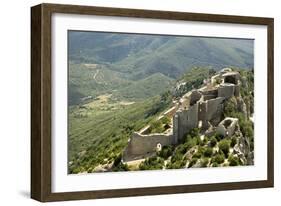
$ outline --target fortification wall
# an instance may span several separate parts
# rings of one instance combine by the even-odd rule
[[[164,115],[173,116],[173,128],[169,134],[143,134],[135,132],[133,133],[123,154],[125,160],[137,158],[139,159],[149,155],[155,151],[159,143],[162,146],[174,144],[178,144],[183,137],[192,129],[198,127],[200,120],[202,123],[202,128],[207,130],[209,126],[208,121],[214,126],[219,124],[221,120],[221,116],[223,109],[223,101],[227,98],[240,95],[240,84],[236,74],[231,74],[226,80],[238,84],[228,83],[223,83],[217,88],[209,90],[205,88],[201,88],[201,90],[195,90],[185,95],[180,99],[180,103],[169,110]],[[233,124],[228,129],[220,127],[220,132],[231,134],[233,133]],[[189,107],[188,109],[181,109]]]
[[[237,84],[239,85],[235,85],[235,89],[234,94],[236,97],[240,96],[240,85],[242,84]]]
[[[188,116],[187,127],[188,128],[186,132],[185,131],[185,135],[189,130],[193,128],[198,127],[198,113],[199,103],[196,103],[196,104],[189,108],[188,112]]]
[[[195,104],[199,99],[200,101],[200,99],[202,96],[202,94],[196,90],[194,90],[190,95],[190,104],[191,106]]]
[[[218,94],[218,90],[216,89],[209,89],[211,90],[202,91],[200,92],[204,95],[210,95],[217,96]]]
[[[224,137],[228,136],[230,137],[234,134],[236,127],[236,126],[238,123],[238,119],[236,118],[228,118],[224,119],[218,126],[217,129],[217,133],[223,135]],[[231,124],[227,127],[224,125],[226,121],[231,121]]]
[[[226,98],[222,97],[217,97],[219,98],[213,99],[206,101],[206,109],[207,107],[206,111],[208,112],[205,113],[206,117],[206,120],[209,121],[218,116],[220,117],[221,113],[223,109],[223,104],[222,106],[223,100]]]
[[[198,126],[198,103],[196,103],[187,110],[178,111],[176,114],[177,116],[177,127],[175,127],[176,123],[175,121],[174,124],[174,134],[176,134],[175,138],[177,144],[190,130],[190,129],[194,128]]]
[[[235,86],[234,84],[230,84],[226,83],[228,84],[221,84],[219,88],[218,89],[218,97],[222,97],[229,98],[233,96],[235,91]]]
[[[174,138],[173,139],[173,144],[177,144],[178,143],[179,135],[179,115],[176,113],[173,118],[173,134]]]
[[[172,133],[168,134],[158,134],[142,135],[136,132],[134,132],[131,137],[129,141],[128,147],[126,153],[127,151],[127,155],[144,155],[151,152],[155,151],[156,147],[160,142],[161,146],[170,145],[173,143],[173,135]]]
[[[208,125],[207,118],[206,119],[207,113],[207,106],[206,102],[200,102],[199,105],[198,117],[198,121],[201,121],[202,123],[202,125],[201,125],[203,129],[207,129]],[[198,122],[197,125],[196,127],[198,127]]]

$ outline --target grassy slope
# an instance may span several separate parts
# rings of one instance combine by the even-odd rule
[[[128,80],[124,74],[114,71],[112,71],[103,66],[98,65],[97,68],[89,68],[81,64],[70,64],[69,91],[69,101],[70,105],[72,105],[80,103],[81,98],[87,96],[91,96],[95,97],[102,94],[109,93],[113,94],[114,97],[120,100],[129,99],[142,99],[149,98],[162,93],[172,86],[173,81],[174,80],[160,73],[156,73],[146,78],[136,81]]]
[[[97,101],[87,104],[82,107],[74,107],[70,110],[69,123],[69,160],[74,162],[70,168],[70,171],[75,173],[85,171],[91,171],[94,167],[103,162],[106,157],[110,163],[125,148],[128,139],[133,131],[140,129],[148,123],[155,115],[149,116],[151,108],[155,105],[159,103],[159,97],[155,97],[144,101],[125,106],[119,103],[113,103],[105,101]]]
[[[156,73],[148,77],[135,82],[125,87],[121,88],[117,91],[115,93],[116,97],[118,97],[128,99],[143,99],[151,97],[162,93],[171,88],[173,81],[174,80],[160,73]]]
[[[90,96],[88,95],[95,97],[102,94],[108,93],[112,93],[113,90],[117,90],[118,88],[125,87],[132,84],[132,81],[126,79],[123,74],[118,72],[109,70],[103,65],[98,65],[94,68],[88,67],[83,64],[73,64],[71,63],[69,67],[69,101],[70,105],[80,103],[80,97]]]

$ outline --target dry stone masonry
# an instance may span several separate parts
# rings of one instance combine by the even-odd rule
[[[171,128],[163,133],[146,134],[147,127],[138,132],[134,132],[128,142],[128,144],[123,153],[123,161],[125,162],[145,158],[151,156],[160,148],[166,145],[177,145],[186,135],[192,128],[201,128],[201,130],[206,131],[205,135],[211,135],[216,132],[224,136],[232,136],[239,119],[231,118],[222,119],[221,120],[224,106],[224,101],[234,96],[239,98],[240,94],[240,90],[241,80],[239,72],[233,71],[229,68],[225,68],[212,77],[199,89],[195,89],[185,94],[176,102],[172,108],[167,111],[164,115],[168,113],[172,116]],[[209,132],[211,127],[217,129],[213,129]]]

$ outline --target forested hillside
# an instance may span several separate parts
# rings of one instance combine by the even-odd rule
[[[108,92],[112,93],[114,97],[124,99],[135,99],[151,97],[168,89],[171,83],[195,66],[200,67],[206,67],[217,70],[226,67],[236,67],[250,69],[253,67],[253,40],[235,39],[212,38],[177,36],[144,35],[96,32],[79,32],[69,31],[69,105],[79,104],[84,97],[91,96],[94,98],[99,95]],[[161,81],[161,87],[156,83]]]

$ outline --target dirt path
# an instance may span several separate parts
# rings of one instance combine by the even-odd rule
[[[96,76],[98,75],[99,71],[99,69],[97,69],[93,77],[93,79],[97,81]]]

